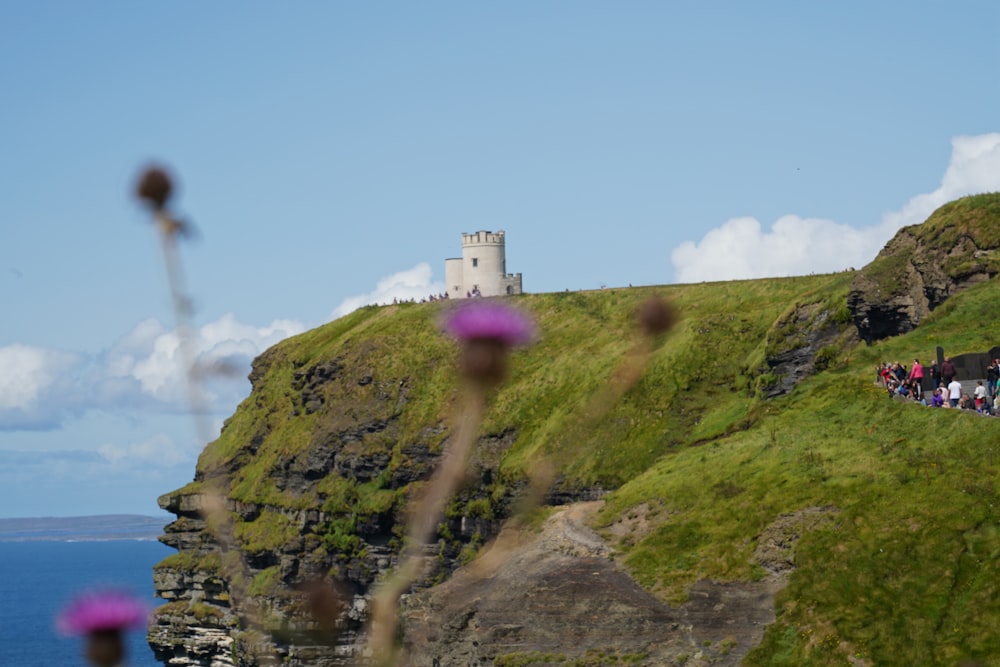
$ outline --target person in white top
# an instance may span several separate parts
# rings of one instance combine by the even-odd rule
[[[949,399],[950,407],[954,408],[957,407],[962,393],[962,387],[960,382],[956,379],[952,379],[947,386],[949,393]]]
[[[985,405],[985,401],[987,394],[987,390],[982,380],[979,380],[974,391],[974,396],[977,410],[982,411]]]

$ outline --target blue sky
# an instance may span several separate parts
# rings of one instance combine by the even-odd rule
[[[169,164],[181,182],[176,206],[200,232],[182,251],[202,357],[248,360],[283,337],[317,326],[360,304],[443,291],[444,258],[459,255],[461,232],[506,229],[508,270],[522,273],[526,292],[830,272],[865,265],[901,225],[919,223],[940,204],[965,194],[1000,190],[999,4],[992,2],[598,2],[426,3],[78,2],[0,3],[0,430],[0,516],[59,516],[119,512],[157,514],[156,496],[190,481],[201,445],[185,406],[166,282],[153,229],[129,194],[139,168],[152,160]],[[250,389],[243,379],[213,384],[211,400],[216,428]]]

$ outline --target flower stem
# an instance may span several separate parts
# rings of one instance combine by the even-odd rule
[[[368,646],[380,667],[390,667],[398,664],[401,656],[395,641],[400,598],[420,576],[424,568],[426,547],[434,534],[448,500],[455,492],[465,477],[468,459],[482,421],[485,408],[485,387],[473,383],[466,394],[454,438],[447,442],[438,467],[421,494],[412,505],[407,538],[397,569],[380,587],[373,598],[372,628]]]

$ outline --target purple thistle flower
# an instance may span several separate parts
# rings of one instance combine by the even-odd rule
[[[61,633],[68,635],[78,635],[109,631],[118,631],[146,626],[150,611],[149,606],[129,594],[118,591],[94,591],[79,596],[59,615],[56,622],[57,628]]]
[[[495,341],[509,347],[528,344],[533,341],[535,334],[534,325],[530,318],[517,309],[497,303],[476,301],[462,306],[450,314],[444,323],[444,330],[460,341],[485,340]]]
[[[477,301],[460,306],[447,317],[443,325],[444,330],[461,342],[462,346],[459,364],[462,374],[484,390],[502,382],[507,372],[507,352],[512,347],[529,343],[535,338],[534,324],[531,319],[519,310],[501,304]]]

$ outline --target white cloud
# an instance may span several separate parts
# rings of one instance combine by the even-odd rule
[[[53,429],[89,410],[112,411],[119,414],[131,411],[184,411],[188,409],[185,367],[179,335],[154,319],[147,319],[137,325],[105,353],[90,356],[16,344],[0,349],[0,430]],[[276,320],[265,326],[258,327],[238,322],[231,313],[193,331],[189,339],[189,357],[198,368],[210,369],[224,366],[235,371],[230,377],[207,376],[204,395],[212,411],[229,413],[250,389],[246,379],[252,359],[280,340],[305,330],[304,324],[290,320]]]
[[[187,352],[181,347],[181,338],[176,330],[166,330],[155,319],[142,322],[108,353],[108,368],[119,378],[131,378],[138,382],[142,392],[159,402],[179,404],[186,400],[186,381],[185,369],[191,362],[199,369],[212,369],[223,364],[239,370],[241,378],[246,376],[253,358],[277,342],[305,330],[304,324],[290,320],[276,320],[263,328],[239,323],[231,313],[192,332],[187,340]],[[213,399],[219,397],[209,394],[206,398]]]
[[[767,231],[754,217],[735,218],[710,231],[698,242],[684,242],[670,253],[676,280],[683,283],[692,282],[784,276],[838,271],[868,264],[900,227],[921,223],[937,208],[947,202],[966,195],[1000,190],[1000,132],[974,136],[959,136],[952,139],[952,154],[940,186],[935,191],[914,196],[899,211],[885,215],[878,225],[862,229],[825,219],[804,219],[794,215],[781,216]]]
[[[390,275],[379,280],[373,291],[363,294],[346,298],[330,315],[331,320],[344,316],[363,306],[379,304],[383,305],[392,303],[394,299],[403,300],[416,300],[425,299],[431,294],[443,294],[446,290],[444,283],[432,281],[432,269],[428,263],[420,263],[413,268]]]
[[[749,217],[732,219],[707,233],[699,243],[685,242],[674,250],[671,255],[678,282],[692,282],[782,276],[830,272],[862,265],[872,258],[884,243],[882,230],[860,230],[829,220],[787,215],[779,218],[766,233],[757,220]]]
[[[76,355],[65,352],[18,344],[0,348],[0,410],[19,410],[27,412],[33,409],[46,391],[50,390],[65,373],[73,369],[81,361]]]
[[[955,137],[952,141],[952,154],[940,187],[932,192],[915,196],[898,212],[886,215],[882,223],[890,229],[890,235],[903,226],[921,223],[937,208],[945,203],[966,195],[1000,190],[1000,133],[990,133],[985,135]]]

